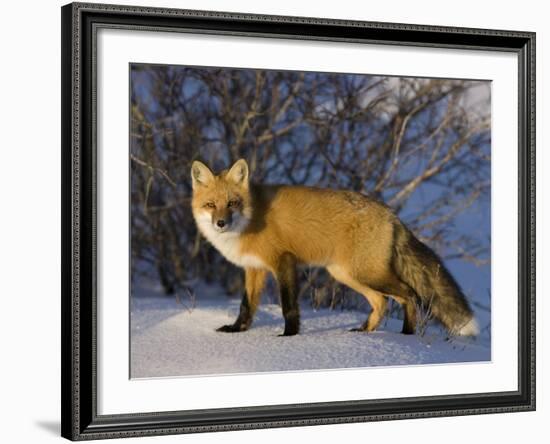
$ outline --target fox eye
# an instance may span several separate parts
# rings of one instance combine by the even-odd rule
[[[207,202],[204,206],[204,207],[209,208],[216,208],[216,206],[214,202]]]
[[[230,208],[235,207],[237,206],[239,202],[236,200],[230,200],[228,203],[228,207]]]

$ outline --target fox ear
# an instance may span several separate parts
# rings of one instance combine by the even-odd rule
[[[203,186],[207,184],[214,179],[214,175],[210,169],[203,163],[199,161],[194,161],[191,168],[192,184],[193,189],[195,189],[199,186]]]
[[[234,182],[239,185],[247,186],[248,184],[249,170],[248,165],[245,159],[240,159],[235,162],[228,172],[226,177]]]

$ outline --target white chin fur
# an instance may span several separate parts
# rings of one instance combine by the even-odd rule
[[[459,329],[456,334],[460,336],[477,336],[479,333],[479,327],[477,322],[475,318],[473,316],[472,319]]]
[[[211,244],[227,259],[231,262],[241,267],[262,268],[266,267],[263,261],[258,257],[252,254],[245,254],[241,253],[240,244],[240,235],[246,228],[250,220],[241,215],[235,215],[232,224],[225,230],[220,230],[212,224],[211,216],[207,213],[195,215],[196,222],[199,228],[202,233]]]

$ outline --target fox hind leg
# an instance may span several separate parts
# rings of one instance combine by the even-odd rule
[[[261,295],[267,276],[267,270],[252,268],[247,268],[245,271],[245,294],[244,294],[241,302],[239,314],[236,320],[233,324],[224,325],[218,328],[217,331],[224,332],[239,332],[246,331],[250,326],[257,308],[260,302]]]
[[[402,330],[402,334],[414,334],[416,329],[417,317],[416,294],[409,286],[395,277],[384,282],[385,283],[376,289],[389,295],[403,307],[404,315],[404,320]]]
[[[338,281],[342,283],[363,295],[367,300],[371,306],[372,310],[365,322],[358,328],[355,328],[350,331],[363,331],[370,332],[376,330],[380,324],[386,312],[387,306],[387,299],[384,294],[371,288],[368,286],[363,284],[351,276],[349,274],[345,269],[337,265],[334,265],[327,267],[327,271]]]
[[[371,332],[376,330],[380,324],[385,315],[388,301],[384,295],[368,287],[362,286],[361,294],[366,298],[372,308],[371,312],[363,324],[358,328],[351,329],[351,331],[362,331]]]
[[[402,334],[414,334],[416,329],[417,319],[417,309],[415,301],[411,299],[407,298],[408,299],[397,297],[392,296],[392,298],[399,302],[403,309],[404,315],[404,320],[402,330]]]

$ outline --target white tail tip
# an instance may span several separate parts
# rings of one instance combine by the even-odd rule
[[[469,321],[458,330],[456,334],[460,336],[477,336],[479,333],[479,327],[477,322],[475,318],[473,316]]]

